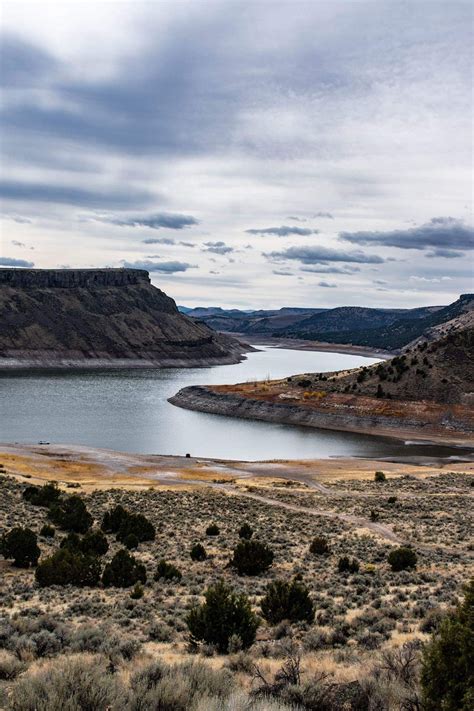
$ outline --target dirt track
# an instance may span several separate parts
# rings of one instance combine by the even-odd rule
[[[53,480],[67,487],[78,486],[85,491],[112,488],[140,489],[159,486],[169,488],[188,488],[196,486],[211,486],[224,491],[229,495],[254,499],[268,505],[306,514],[340,519],[358,529],[363,529],[394,543],[406,542],[389,526],[347,513],[289,503],[266,495],[275,484],[282,485],[289,482],[296,487],[313,490],[329,498],[336,493],[328,484],[332,481],[358,479],[373,480],[374,470],[383,469],[388,477],[406,475],[425,478],[447,471],[474,472],[474,463],[430,466],[352,459],[309,460],[250,462],[187,458],[176,456],[143,455],[77,446],[25,445],[0,445],[0,459],[8,473],[22,481],[37,483]],[[338,487],[337,496],[357,497],[361,493]],[[250,486],[259,488],[259,494],[249,490]]]

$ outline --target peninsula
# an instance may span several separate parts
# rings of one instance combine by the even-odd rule
[[[329,373],[308,373],[279,380],[212,386],[193,386],[182,389],[169,400],[172,404],[189,409],[236,417],[319,428],[348,431],[395,437],[401,439],[429,440],[451,444],[471,444],[474,436],[473,393],[474,371],[474,330],[470,327],[460,328],[458,323],[449,333],[431,342],[421,340],[390,360],[368,367]]]

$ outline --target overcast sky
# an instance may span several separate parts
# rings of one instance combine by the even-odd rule
[[[472,165],[472,3],[459,1],[346,0],[274,2],[270,0],[165,2],[68,2],[2,0],[1,72],[3,92],[0,196],[2,213],[0,265],[47,267],[129,266],[149,269],[153,281],[181,304],[251,307],[366,305],[407,306],[450,303],[462,292],[473,290]]]

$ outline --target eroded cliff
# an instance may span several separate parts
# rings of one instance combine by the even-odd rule
[[[157,365],[171,367],[195,366],[238,362],[246,348],[233,338],[218,334],[203,324],[197,323],[179,312],[173,299],[151,284],[148,271],[127,269],[75,270],[0,269],[0,368],[23,367],[60,367],[116,365],[133,366]]]

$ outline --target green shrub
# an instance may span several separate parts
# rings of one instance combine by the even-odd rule
[[[58,526],[64,530],[79,533],[84,533],[91,527],[93,519],[91,515],[88,511],[82,498],[77,495],[71,495],[52,505],[49,512],[50,519]]]
[[[193,561],[198,561],[202,562],[207,558],[207,554],[203,545],[199,543],[197,543],[192,546],[190,553],[190,556]]]
[[[396,503],[397,499],[397,497],[395,496],[391,496],[387,498],[387,503],[392,505],[392,504]]]
[[[239,530],[238,534],[239,538],[243,539],[250,540],[253,534],[253,530],[249,524],[248,523],[244,523]]]
[[[109,549],[109,545],[106,537],[100,529],[95,529],[87,532],[80,543],[80,548],[84,553],[98,556],[105,555]]]
[[[240,575],[257,575],[269,569],[273,563],[274,555],[273,551],[264,543],[254,540],[248,540],[242,539],[234,549],[233,556],[229,564],[235,568]]]
[[[168,563],[162,558],[158,563],[154,578],[157,581],[161,579],[170,580],[181,580],[182,575],[178,568],[172,564]]]
[[[398,572],[407,569],[412,569],[416,567],[417,560],[417,556],[414,550],[408,547],[400,547],[400,548],[392,550],[389,554],[387,559],[393,571]]]
[[[104,514],[103,519],[101,526],[102,530],[108,533],[117,533],[119,530],[123,520],[128,516],[128,513],[124,507],[119,504],[110,511],[108,511]]]
[[[206,529],[206,535],[211,536],[215,536],[219,535],[220,531],[219,527],[215,524],[210,524]]]
[[[131,599],[141,599],[144,595],[144,589],[143,587],[140,583],[136,582],[130,594]]]
[[[44,524],[40,530],[40,531],[39,535],[43,537],[52,538],[55,536],[55,528],[52,526],[48,524]]]
[[[347,572],[354,573],[358,572],[360,567],[359,563],[356,558],[349,559],[349,556],[344,556],[339,559],[338,564],[338,571],[342,573],[343,572]]]
[[[125,587],[129,587],[138,582],[146,583],[146,569],[144,565],[140,563],[125,549],[121,549],[115,554],[110,563],[105,566],[102,578],[103,586]]]
[[[261,608],[263,617],[272,624],[276,624],[284,620],[288,620],[292,622],[303,621],[310,623],[314,620],[314,608],[310,598],[307,587],[302,583],[295,579],[291,582],[277,580],[269,584],[266,589],[265,594],[261,602]]]
[[[0,540],[0,553],[7,559],[12,559],[15,566],[25,568],[36,565],[41,552],[37,544],[37,536],[30,528],[16,527],[4,534]]]
[[[109,545],[106,537],[100,529],[87,531],[82,540],[78,534],[73,532],[68,534],[60,543],[60,548],[67,548],[71,550],[75,550],[83,553],[87,555],[99,556],[103,555],[108,551]]]
[[[124,538],[123,542],[124,546],[129,550],[136,550],[139,546],[139,542],[138,538],[135,534],[131,533],[130,533]]]
[[[155,528],[151,522],[142,514],[127,514],[122,520],[117,535],[117,540],[122,542],[131,534],[135,535],[140,542],[155,540],[156,533]]]
[[[117,534],[117,540],[124,543],[128,536],[133,535],[141,542],[155,539],[156,532],[152,523],[142,514],[132,514],[121,505],[117,505],[111,510],[105,513],[103,519],[101,526],[103,531]]]
[[[474,706],[474,649],[473,645],[474,635],[474,580],[471,580],[466,590],[463,603],[441,623],[438,633],[434,636],[424,649],[421,677],[424,706],[425,711],[470,711]]]
[[[187,618],[187,624],[193,641],[201,641],[215,646],[219,652],[227,654],[231,637],[237,636],[241,639],[242,648],[249,648],[254,642],[259,622],[257,616],[252,612],[249,600],[244,594],[237,594],[221,580],[215,585],[208,588],[205,593],[205,602],[201,605],[192,609]]]
[[[296,382],[299,387],[306,388],[310,387],[312,385],[312,381],[308,379],[302,379]]]
[[[44,587],[54,585],[73,585],[81,587],[88,586],[92,587],[98,585],[100,578],[101,568],[100,563],[96,557],[83,554],[80,550],[64,547],[57,551],[51,556],[41,561],[36,569],[35,574],[36,579],[40,587]]]
[[[81,541],[80,536],[76,533],[70,533],[62,539],[60,543],[60,549],[65,548],[76,551],[80,551],[80,543]]]
[[[384,482],[386,481],[386,477],[383,471],[376,471],[374,477],[375,482],[380,483]]]
[[[320,556],[321,555],[325,555],[323,556],[329,555],[330,551],[328,542],[326,538],[322,537],[315,537],[311,543],[309,549],[311,554]]]
[[[47,508],[52,504],[59,500],[61,493],[56,483],[51,482],[41,487],[37,486],[28,486],[22,493],[24,500],[33,505]]]

